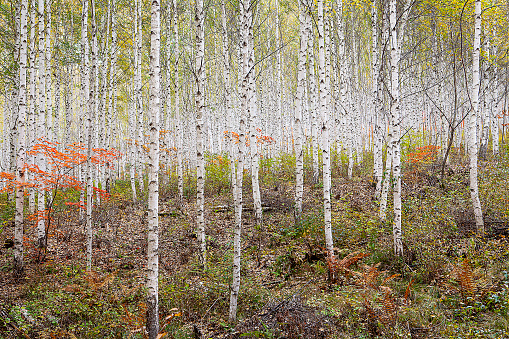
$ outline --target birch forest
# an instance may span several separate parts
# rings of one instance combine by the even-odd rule
[[[312,338],[509,338],[509,0],[0,0],[0,338]]]

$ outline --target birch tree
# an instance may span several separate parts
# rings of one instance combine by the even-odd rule
[[[225,100],[225,113],[226,117],[229,121],[228,125],[229,129],[227,135],[228,149],[230,161],[230,173],[232,190],[234,198],[234,205],[237,206],[236,197],[236,186],[234,152],[234,138],[232,137],[233,127],[233,116],[231,92],[230,79],[230,56],[228,44],[227,24],[225,0],[221,1],[222,42],[222,46],[224,62],[224,72],[223,76],[224,80]]]
[[[81,107],[80,112],[81,113],[79,118],[80,122],[78,128],[79,140],[82,145],[88,145],[88,140],[85,136],[85,133],[88,133],[88,125],[89,110],[90,88],[89,59],[88,27],[88,1],[83,1],[82,13],[81,42],[82,61],[81,68],[81,99],[80,103]],[[85,206],[84,202],[85,190],[82,190],[80,194],[80,206]],[[79,180],[83,182],[84,172],[80,166],[78,169]],[[81,224],[83,221],[83,209],[80,208],[79,218]],[[88,158],[85,171],[85,176],[88,169]]]
[[[295,218],[296,224],[300,223],[302,211],[303,185],[303,163],[304,159],[303,152],[302,127],[302,110],[304,98],[304,89],[306,77],[306,61],[308,44],[307,39],[307,35],[305,19],[305,13],[307,5],[304,1],[299,0],[299,16],[300,38],[300,45],[298,58],[297,81],[297,87],[295,101],[295,142],[296,164],[296,177],[295,200]]]
[[[36,23],[37,11],[36,13],[37,4],[37,0],[32,0],[31,4],[30,41],[30,81],[29,79],[30,87],[29,102],[30,104],[28,114],[27,139],[28,137],[27,143],[30,147],[35,144],[36,134],[37,111],[36,106],[37,94],[36,81],[35,79],[37,70],[36,59],[37,52],[36,45],[35,32],[37,28]],[[29,210],[31,214],[35,213],[36,208],[35,204],[36,190],[31,188],[29,191]],[[30,164],[35,164],[35,158],[32,154],[28,160]],[[31,176],[30,172],[26,172],[27,179],[31,180]]]
[[[248,46],[249,32],[252,28],[251,0],[242,0],[239,4],[239,9],[241,44],[240,54],[241,60],[241,107],[239,127],[239,139],[237,161],[237,168],[236,185],[237,191],[235,195],[236,200],[234,234],[233,257],[233,276],[230,296],[229,319],[232,323],[236,321],[238,296],[240,287],[241,253],[242,214],[242,186],[244,166],[245,142],[246,142],[245,133],[245,122],[249,101],[248,97],[249,91],[249,78],[251,74],[248,67],[249,50]]]
[[[207,261],[206,248],[204,208],[204,195],[205,173],[204,146],[203,136],[205,103],[205,84],[204,53],[205,49],[204,32],[205,16],[203,0],[196,0],[195,15],[196,34],[195,38],[196,44],[195,70],[196,74],[195,79],[196,92],[195,92],[196,126],[196,145],[197,167],[197,200],[196,204],[197,212],[197,226],[198,240],[200,244],[201,256],[201,262],[204,267]]]
[[[481,29],[482,20],[481,15],[481,0],[475,0],[475,17],[474,32],[472,76],[472,92],[471,94],[472,110],[469,121],[469,146],[468,150],[469,154],[469,168],[470,190],[471,197],[475,218],[477,231],[480,235],[484,234],[484,223],[478,189],[477,168],[478,153],[477,128],[477,118],[479,110],[480,70],[480,51]]]
[[[248,117],[250,133],[251,170],[252,186],[254,210],[255,214],[255,221],[256,225],[261,226],[262,222],[262,210],[261,197],[259,185],[259,161],[256,124],[257,122],[257,113],[258,107],[257,103],[256,80],[254,76],[250,76],[248,86],[248,100],[249,100],[247,113]],[[251,28],[248,33],[248,51],[249,55],[248,60],[248,72],[252,73],[255,72],[255,58],[253,30]],[[253,15],[254,8],[250,8],[250,21],[254,20]],[[254,7],[256,3],[252,3],[250,7]]]
[[[25,139],[26,103],[27,81],[27,22],[28,0],[22,0],[20,10],[20,39],[19,62],[19,81],[18,104],[18,146],[17,161],[16,180],[18,184],[16,188],[16,202],[15,223],[14,246],[14,261],[13,270],[15,278],[19,278],[23,275],[24,269],[23,251],[24,205],[24,193],[26,150]]]
[[[318,0],[318,33],[319,55],[319,88],[320,108],[319,108],[321,119],[322,143],[323,165],[322,173],[323,177],[323,193],[325,238],[326,244],[327,254],[330,259],[334,258],[332,231],[332,217],[331,212],[330,189],[331,180],[330,165],[330,155],[328,123],[329,113],[328,115],[327,98],[326,75],[325,34],[324,11],[324,5],[323,0]]]
[[[142,29],[142,0],[136,0],[136,9],[135,32],[135,105],[137,121],[137,142],[138,140],[137,155],[138,159],[137,164],[137,169],[140,194],[143,196],[145,190],[144,185],[143,173],[144,153],[143,144],[144,146],[143,117],[142,84]]]
[[[372,31],[372,85],[373,101],[372,99],[374,117],[375,121],[373,133],[374,178],[376,183],[375,197],[379,198],[381,194],[382,184],[383,160],[382,153],[382,141],[383,135],[381,123],[382,115],[381,117],[380,89],[379,91],[380,83],[379,56],[378,33],[378,19],[377,0],[373,0],[371,11]]]
[[[311,124],[311,136],[312,158],[312,170],[313,168],[312,181],[314,185],[318,184],[319,180],[319,170],[318,151],[319,147],[318,142],[318,125],[317,110],[318,112],[317,83],[315,73],[314,37],[311,13],[311,4],[308,4],[308,8],[305,12],[306,18],[306,32],[308,38],[307,55],[308,60],[307,67],[308,67],[307,76],[309,91],[308,99],[309,103]]]
[[[397,24],[396,0],[391,0],[389,4],[390,8],[390,26],[391,34],[390,38],[391,58],[391,97],[392,97],[390,109],[391,113],[391,120],[392,130],[391,143],[393,162],[393,174],[395,185],[393,192],[394,206],[393,237],[395,254],[399,256],[403,255],[403,250],[401,230],[401,169],[400,165],[401,153],[400,138],[401,132],[401,128],[399,82],[399,66],[400,56],[398,43]]]
[[[159,179],[158,181],[159,163],[159,129],[160,95],[160,4],[159,0],[153,0],[151,3],[151,39],[150,62],[150,98],[149,105],[150,109],[149,130],[150,139],[149,150],[149,157],[148,210],[148,241],[147,254],[148,258],[147,269],[148,310],[147,315],[147,327],[150,339],[158,339],[159,327],[158,296],[158,263],[159,259],[158,252],[158,199],[159,195],[158,191]]]
[[[44,10],[45,12],[44,0],[39,0],[38,5],[38,17],[39,39],[39,108],[38,106],[39,111],[37,125],[37,138],[43,138],[46,134],[45,126],[46,116],[46,68],[44,52],[45,52],[45,29]],[[37,223],[38,247],[43,250],[46,246],[46,239],[45,218],[39,217]],[[45,215],[45,192],[43,188],[41,188],[38,193],[38,204],[37,208],[40,214]],[[44,156],[42,153],[37,156],[36,163],[40,170],[45,171],[46,165]]]
[[[87,119],[87,184],[86,223],[86,250],[87,254],[86,258],[87,270],[91,270],[92,262],[92,245],[93,233],[92,220],[93,188],[93,174],[94,170],[91,158],[92,157],[94,130],[94,122],[96,114],[96,93],[97,89],[96,85],[97,81],[91,81],[90,94],[88,100],[89,103]],[[90,79],[96,79],[97,75],[97,51],[96,46],[93,46],[91,56]],[[91,0],[91,19],[92,41],[96,39],[97,30],[96,27],[96,21],[95,0]]]
[[[175,94],[174,107],[176,123],[177,154],[177,166],[178,188],[178,194],[180,205],[183,201],[183,188],[184,184],[183,180],[183,134],[180,109],[180,79],[179,75],[180,43],[178,25],[177,0],[173,0],[173,33],[175,41],[175,47],[174,58],[175,62],[174,66],[175,68],[174,72],[175,82]]]

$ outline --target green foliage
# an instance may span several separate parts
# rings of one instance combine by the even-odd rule
[[[228,191],[230,186],[230,167],[229,165],[230,161],[225,153],[220,155],[213,155],[207,152],[205,155],[206,164],[205,169],[206,173],[205,184],[206,191],[210,194],[216,193],[219,195],[224,191]]]

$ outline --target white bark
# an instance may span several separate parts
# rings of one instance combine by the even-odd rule
[[[183,198],[183,189],[184,185],[183,172],[183,132],[182,121],[183,117],[181,115],[179,106],[180,100],[180,84],[179,69],[180,47],[177,10],[177,0],[173,0],[173,5],[174,9],[173,16],[173,32],[175,40],[175,68],[174,72],[175,78],[175,118],[177,122],[176,136],[177,140],[177,167],[178,189],[178,195],[180,204],[182,204]]]
[[[87,256],[86,258],[87,270],[91,270],[92,260],[92,245],[93,231],[92,226],[93,182],[92,178],[94,170],[93,165],[91,160],[92,154],[94,131],[94,118],[96,114],[96,81],[92,81],[89,92],[89,103],[87,119],[87,170],[87,186],[86,221],[86,248]],[[95,79],[97,76],[97,50],[93,45],[91,56],[90,79]],[[92,41],[96,40],[96,36],[97,32],[96,27],[95,4],[95,0],[91,0],[91,19]]]
[[[276,91],[277,95],[277,117],[280,122],[280,126],[279,130],[278,135],[280,135],[280,146],[279,150],[283,152],[284,142],[283,126],[284,122],[283,118],[282,101],[282,78],[281,51],[280,49],[282,45],[281,40],[280,25],[279,0],[275,0],[276,14],[276,32],[277,46],[278,48],[276,57],[277,85]]]
[[[230,81],[230,57],[228,45],[227,24],[225,2],[225,0],[221,0],[222,22],[222,43],[224,63],[224,73],[223,75],[225,87],[225,115],[228,122],[229,120],[227,134],[226,136],[228,144],[230,171],[232,191],[234,198],[234,205],[237,206],[236,199],[236,191],[235,164],[234,160],[235,156],[234,151],[234,144],[235,140],[232,136],[233,128],[234,130],[232,103]]]
[[[143,147],[144,143],[143,122],[143,113],[142,90],[142,78],[141,74],[142,60],[142,19],[141,10],[142,4],[141,0],[136,0],[136,9],[135,32],[135,93],[135,105],[137,121],[137,142],[138,140],[137,155],[138,159],[137,164],[137,169],[140,194],[142,197],[145,190],[144,186],[143,171],[143,167],[145,155],[145,151]]]
[[[495,91],[493,101],[494,99],[494,107],[492,111],[491,120],[492,149],[493,155],[498,155],[499,151],[499,124],[498,117],[500,113],[501,109],[501,97],[500,85],[499,80],[498,67],[496,67],[494,73],[494,83]]]
[[[488,93],[488,87],[494,86],[492,82],[491,83],[489,65],[486,61],[479,65],[483,70],[483,81],[479,80],[482,85],[480,85],[480,95],[481,99],[482,105],[478,105],[483,108],[480,109],[481,121],[482,124],[481,129],[481,135],[479,149],[479,155],[481,159],[485,159],[487,155],[488,145],[489,139],[491,115],[490,112],[491,109],[490,104],[491,104],[490,97],[493,93]],[[486,60],[490,60],[490,42],[489,37],[486,37],[486,47],[482,49],[485,51],[485,56]],[[483,88],[484,86],[484,90],[481,90]]]
[[[469,125],[469,158],[470,162],[469,166],[470,178],[470,190],[473,207],[476,223],[478,233],[482,235],[485,231],[481,206],[478,190],[477,167],[478,154],[477,135],[477,118],[479,110],[479,100],[480,78],[479,74],[480,62],[480,50],[481,28],[481,0],[475,0],[475,23],[474,32],[473,55],[473,62],[472,71],[473,75],[472,80],[472,92],[471,97],[473,109],[470,116]]]
[[[257,96],[255,79],[254,75],[249,77],[248,98],[249,102],[248,107],[248,119],[250,127],[250,142],[251,164],[251,174],[252,184],[253,200],[255,216],[255,221],[258,226],[261,226],[262,222],[262,212],[261,197],[259,185],[259,159],[256,127],[257,129]],[[254,46],[253,30],[250,28],[248,35],[248,47],[249,51],[248,68],[250,73],[255,73]],[[252,8],[250,11],[251,15],[250,20],[253,20],[252,15]]]
[[[118,87],[117,72],[117,31],[116,8],[116,0],[112,0],[112,8],[111,27],[112,31],[111,52],[110,75],[110,84],[111,88],[110,101],[110,125],[111,133],[109,139],[110,147],[117,147],[117,143],[115,142],[117,137],[117,129],[116,127],[118,122],[117,115],[117,91]]]
[[[313,171],[312,180],[313,184],[318,184],[319,180],[319,176],[318,145],[318,123],[317,112],[318,108],[317,87],[315,72],[314,39],[312,22],[310,10],[309,9],[305,11],[306,17],[306,28],[308,39],[308,44],[307,48],[308,56],[308,71],[307,75],[309,88],[309,106],[311,114],[310,118],[311,120],[311,135],[312,157],[312,167]]]
[[[372,86],[374,119],[375,119],[373,134],[373,141],[374,173],[374,177],[376,184],[375,197],[379,199],[381,192],[382,174],[383,170],[382,143],[383,130],[381,124],[381,107],[379,93],[380,80],[379,61],[378,32],[378,27],[377,22],[378,20],[377,1],[373,0],[371,16],[372,24]]]
[[[401,144],[400,139],[401,131],[399,75],[400,47],[398,39],[397,28],[396,0],[390,0],[390,23],[391,35],[390,39],[391,55],[391,98],[392,96],[391,107],[392,141],[393,163],[393,175],[395,184],[393,192],[394,204],[393,237],[395,254],[399,256],[403,255],[402,235],[401,226]],[[403,30],[399,33],[404,34]]]
[[[245,135],[245,122],[249,101],[248,95],[249,78],[251,75],[248,68],[249,49],[248,45],[249,33],[252,28],[251,0],[243,0],[239,3],[240,11],[240,22],[239,24],[241,36],[241,48],[240,52],[242,69],[240,71],[242,81],[241,84],[241,107],[239,127],[238,161],[237,166],[236,189],[237,187],[236,200],[235,217],[233,255],[233,277],[230,297],[229,320],[232,323],[236,321],[238,296],[240,287],[241,253],[242,212],[242,189],[244,165],[245,144],[246,140]]]
[[[53,99],[51,93],[51,73],[52,75],[51,68],[51,23],[51,2],[53,1],[46,0],[46,13],[45,36],[45,65],[46,79],[45,77],[46,84],[45,88],[46,92],[46,130],[45,132],[47,140],[53,142],[53,122]]]
[[[389,123],[389,128],[387,146],[386,159],[385,170],[383,174],[382,193],[381,191],[380,205],[379,216],[381,220],[385,220],[386,216],[387,206],[387,199],[390,186],[392,169],[393,152],[392,145],[392,139],[393,133],[392,131],[393,127],[391,123]]]
[[[328,257],[332,259],[334,256],[332,232],[332,223],[330,193],[331,180],[330,165],[330,155],[328,123],[329,115],[327,104],[327,96],[328,90],[326,82],[326,74],[325,35],[328,34],[324,20],[324,13],[323,0],[318,0],[318,31],[319,53],[319,72],[320,114],[322,119],[321,123],[322,137],[323,171],[323,192],[324,214],[324,223],[326,247]]]
[[[32,0],[31,5],[31,19],[30,42],[30,90],[29,101],[30,103],[28,117],[28,127],[27,140],[28,144],[26,148],[29,149],[35,144],[36,132],[37,111],[36,104],[37,99],[36,82],[36,71],[37,73],[36,56],[37,53],[35,40],[36,23],[36,18],[37,14],[36,12],[37,0]],[[29,210],[31,214],[35,213],[36,208],[35,203],[36,193],[36,189],[29,189],[30,194],[29,199]],[[30,164],[35,164],[35,157],[31,154],[29,161]],[[28,181],[33,177],[28,171],[26,174]]]
[[[14,235],[14,260],[13,269],[14,275],[17,279],[22,276],[24,271],[23,248],[23,239],[24,217],[23,213],[24,207],[24,199],[25,165],[26,160],[25,137],[26,103],[27,81],[27,22],[28,0],[22,0],[20,10],[20,40],[19,63],[18,122],[18,147],[17,162],[16,179],[18,183],[16,190],[15,234]]]
[[[132,197],[133,202],[137,202],[137,196],[135,176],[136,158],[136,153],[137,149],[136,142],[136,135],[135,137],[136,125],[135,118],[136,112],[133,108],[133,104],[130,102],[128,105],[128,118],[130,145],[129,149],[130,151],[129,162],[130,160],[130,181],[131,185]]]
[[[149,169],[148,198],[148,241],[147,254],[148,258],[147,269],[147,284],[148,296],[147,300],[148,306],[147,311],[147,328],[150,339],[157,339],[159,332],[158,291],[158,210],[158,199],[159,195],[158,191],[159,153],[159,131],[160,97],[160,4],[159,0],[151,0],[151,40],[150,63],[150,98],[149,105],[150,109],[149,130],[150,139],[149,150],[149,159],[148,163]]]
[[[197,0],[195,11],[196,37],[196,57],[195,61],[196,83],[195,103],[196,107],[196,144],[197,166],[197,200],[196,204],[197,212],[197,228],[198,240],[200,244],[201,256],[201,262],[203,266],[206,266],[207,259],[206,250],[205,224],[204,213],[204,194],[205,172],[204,147],[203,136],[205,101],[205,73],[204,56],[205,48],[204,31],[205,17],[204,13],[203,0]]]
[[[300,0],[299,1],[300,46],[298,58],[297,81],[297,85],[295,101],[295,143],[296,165],[296,177],[295,200],[295,218],[296,224],[299,224],[301,220],[302,210],[303,188],[303,164],[304,158],[303,154],[302,121],[302,113],[303,103],[305,99],[304,93],[304,89],[306,77],[306,61],[308,44],[307,39],[308,39],[307,35],[305,19],[305,12],[307,8],[307,4]]]
[[[45,87],[46,83],[46,69],[44,53],[45,49],[45,30],[44,13],[45,9],[44,4],[44,0],[39,0],[38,5],[39,46],[39,111],[37,125],[37,138],[44,138],[46,134],[45,126],[46,116],[46,91]],[[40,189],[38,193],[38,204],[37,208],[39,212],[39,216],[37,224],[38,244],[39,248],[46,248],[46,238],[45,219],[41,217],[45,212],[45,193],[44,189]],[[41,153],[37,156],[36,163],[40,170],[45,171],[46,169],[46,160],[43,154]]]

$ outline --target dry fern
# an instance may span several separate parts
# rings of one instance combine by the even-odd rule
[[[367,311],[369,323],[374,324],[379,324],[380,328],[387,332],[394,328],[396,325],[397,315],[400,307],[396,302],[393,291],[390,287],[385,284],[400,276],[399,274],[395,274],[385,277],[382,281],[382,276],[386,273],[383,271],[378,271],[379,264],[372,266],[366,266],[363,273],[359,274],[361,283],[365,288],[364,301],[363,303],[366,311]],[[409,285],[406,292],[409,294],[410,284]],[[370,332],[374,333],[372,329]]]
[[[369,254],[357,251],[347,255],[346,257],[339,261],[334,257],[328,257],[327,262],[329,270],[329,280],[332,282],[336,282],[340,273],[345,276],[352,275],[358,272],[351,271],[350,266],[351,266],[369,255]]]
[[[110,274],[105,276],[101,276],[98,272],[94,271],[88,271],[85,276],[85,279],[90,287],[96,292],[101,289],[108,286],[114,279],[115,277],[115,273]]]
[[[474,285],[473,273],[472,268],[468,260],[464,259],[461,264],[460,270],[459,271],[458,278],[461,290],[462,297],[467,297],[472,295],[474,291],[475,286]]]

